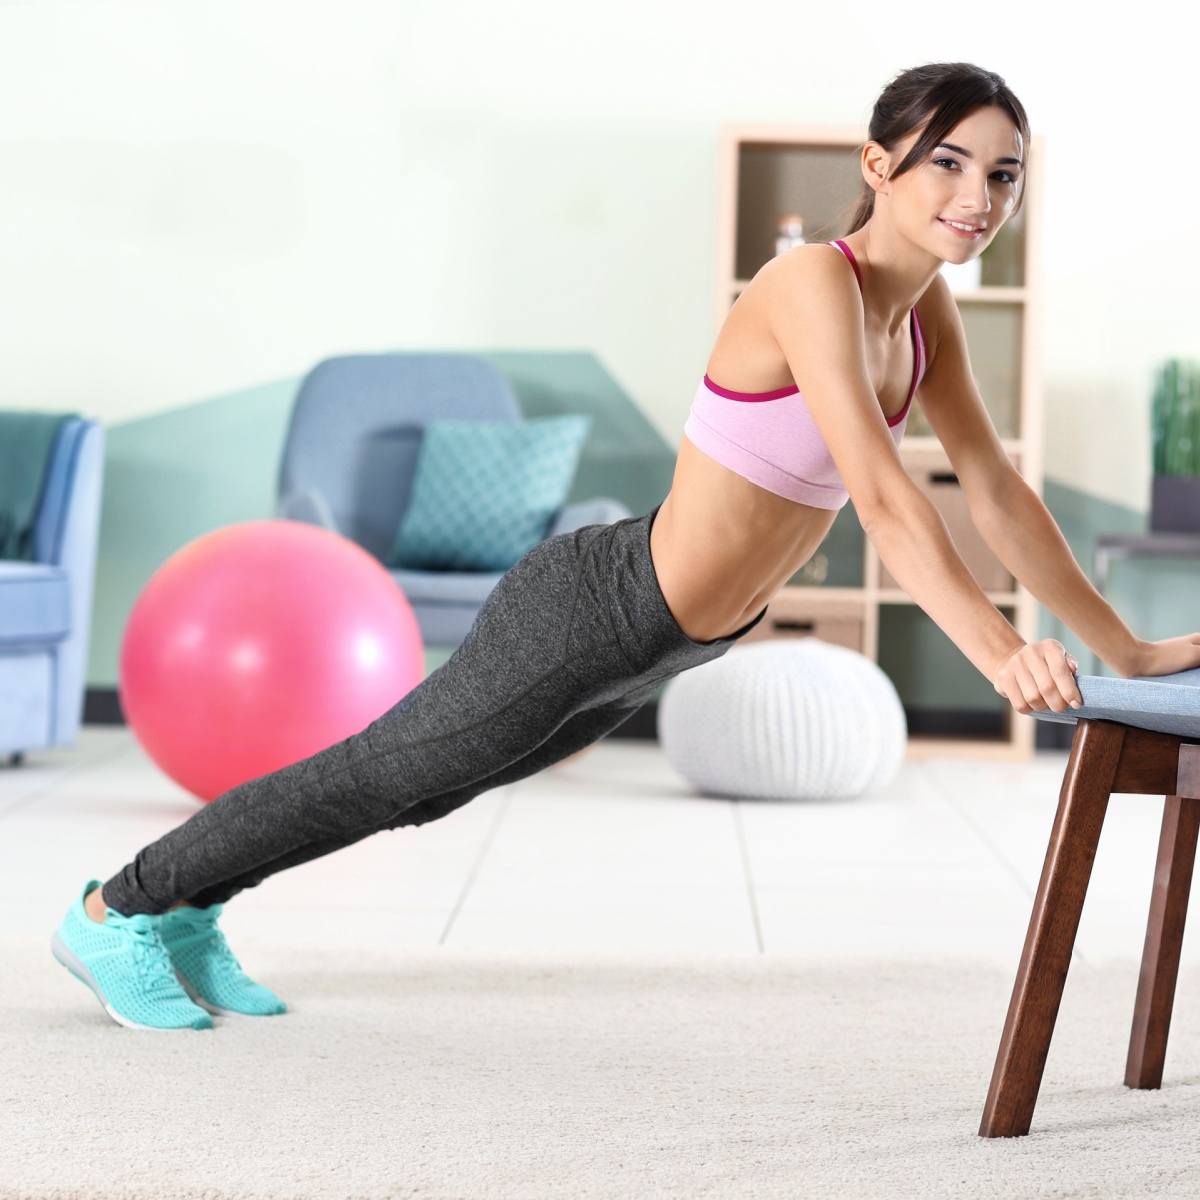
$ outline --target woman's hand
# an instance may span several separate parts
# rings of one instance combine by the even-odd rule
[[[1074,677],[1079,665],[1058,640],[1046,639],[1039,642],[1024,645],[1002,662],[994,681],[995,690],[1007,698],[1016,712],[1027,715],[1034,711],[1050,710],[1057,713],[1082,706],[1082,698]]]
[[[1128,676],[1160,676],[1200,667],[1200,634],[1193,634],[1154,642],[1139,641],[1137,649],[1137,655]]]

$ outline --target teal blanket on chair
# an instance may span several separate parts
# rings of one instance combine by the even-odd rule
[[[29,412],[0,411],[0,560],[20,560],[31,561],[35,559],[34,530],[36,515],[51,451],[61,428],[74,414],[52,414]]]

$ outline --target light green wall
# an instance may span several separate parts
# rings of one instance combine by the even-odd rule
[[[1138,636],[1150,639],[1162,639],[1200,630],[1200,560],[1170,560],[1112,560],[1105,595]],[[1093,568],[1096,537],[1099,533],[1143,533],[1147,527],[1146,513],[1049,481],[1045,490],[1046,498],[1077,559],[1090,574]],[[1076,656],[1084,673],[1111,673],[1053,616],[1043,613],[1042,634],[1062,641]]]
[[[784,0],[658,4],[620,0],[589,8],[553,0],[360,0],[146,5],[143,0],[0,4],[0,328],[5,332],[1,404],[84,411],[112,424],[242,388],[246,380],[294,378],[329,354],[394,346],[590,347],[609,365],[669,442],[677,439],[714,335],[719,129],[730,121],[861,126],[880,87],[894,72],[918,62],[968,58],[999,71],[1015,86],[1044,137],[1046,461],[1065,484],[1138,510],[1146,504],[1149,467],[1147,404],[1154,363],[1200,349],[1200,227],[1186,198],[1200,193],[1200,157],[1180,150],[1193,142],[1194,42],[1148,19],[1079,21],[1077,8],[1012,0],[1000,9],[960,6],[949,19],[915,19],[907,6],[876,0],[840,7],[832,24]]]
[[[136,598],[157,567],[175,551],[202,534],[228,524],[270,516],[274,510],[279,453],[297,382],[290,379],[108,427],[93,623],[87,680],[91,687],[116,687],[119,644],[126,620]]]

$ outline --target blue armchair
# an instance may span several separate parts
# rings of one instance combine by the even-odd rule
[[[104,438],[102,426],[93,421],[74,418],[64,423],[51,450],[34,524],[34,561],[0,561],[0,752],[18,761],[25,751],[72,744],[77,737],[82,714],[99,520]]]
[[[277,515],[319,525],[345,535],[384,561],[408,504],[424,427],[432,419],[519,421],[523,417],[509,382],[497,368],[480,357],[461,353],[383,354],[336,357],[318,364],[302,382],[294,404],[281,464]],[[396,570],[391,573],[411,603],[427,645],[456,646],[464,639],[482,603],[500,578],[500,573]],[[590,523],[608,523],[631,515],[617,500],[602,498],[562,508],[549,534],[565,533]]]

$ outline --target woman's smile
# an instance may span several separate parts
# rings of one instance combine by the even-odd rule
[[[986,226],[970,223],[950,220],[945,218],[938,218],[939,222],[957,236],[966,240],[974,240],[980,238],[986,231]]]

